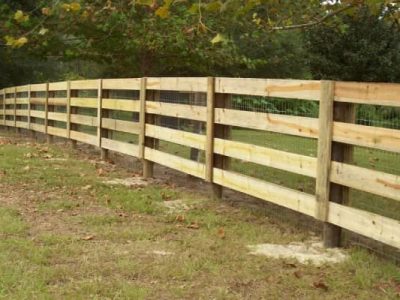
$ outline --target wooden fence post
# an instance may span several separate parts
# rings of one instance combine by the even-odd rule
[[[54,105],[50,105],[49,103],[49,99],[52,98],[54,99],[55,93],[56,92],[50,91],[49,90],[49,85],[48,83],[47,90],[47,113],[46,111],[47,119],[47,138],[46,136],[47,142],[49,144],[53,143],[53,135],[49,134],[48,132],[48,128],[49,126],[53,127],[54,126],[54,122],[53,120],[49,120],[48,116],[49,112],[54,112],[55,110],[55,109]]]
[[[214,100],[215,82],[213,77],[208,77],[207,86],[207,112],[206,135],[205,159],[206,166],[205,173],[205,179],[208,183],[213,181],[214,153],[214,125],[215,119],[214,121],[215,105]]]
[[[341,246],[341,228],[327,222],[329,210],[329,201],[339,203],[348,202],[348,188],[330,182],[331,160],[342,162],[352,160],[353,147],[332,141],[334,121],[343,121],[354,122],[354,105],[343,103],[334,103],[335,82],[329,81],[321,81],[321,91],[319,117],[319,130],[316,185],[316,218],[323,222],[323,238],[324,246],[329,248]]]
[[[76,130],[78,125],[71,123],[71,115],[77,113],[77,107],[75,107],[71,106],[71,98],[73,97],[77,97],[77,91],[75,90],[71,90],[70,81],[68,86],[69,94],[68,102],[69,108],[69,112],[68,117],[69,123],[68,138],[70,139],[70,134],[71,130]],[[72,148],[75,149],[77,145],[77,141],[75,140],[70,140],[71,144]]]
[[[97,146],[99,147],[101,154],[100,153],[102,160],[104,155],[103,156],[102,141],[101,143],[102,137],[102,83],[103,85],[102,79],[100,79],[98,80],[97,99]]]
[[[155,118],[151,115],[146,115],[146,100],[147,78],[141,78],[140,91],[140,100],[139,123],[140,127],[139,140],[139,152],[138,157],[142,160],[143,168],[143,178],[149,178],[153,177],[154,163],[150,161],[145,159],[145,146],[154,146],[154,139],[146,138],[146,132],[145,128],[147,123],[154,123]]]
[[[355,111],[355,104],[351,103],[343,103],[335,102],[333,112],[333,120],[340,122],[355,123],[356,118]],[[329,223],[325,223],[323,232],[324,240],[324,245],[329,248],[342,246],[343,239],[341,227]],[[332,153],[331,157],[332,161],[351,163],[353,160],[353,154],[354,146],[337,142],[332,142]],[[333,183],[330,183],[330,201],[333,202],[343,204],[349,204],[349,193],[350,189],[348,187]]]
[[[16,101],[17,97],[17,89],[18,88],[14,87],[14,127],[16,131],[17,134],[19,131],[16,125],[17,119],[16,113],[17,107]]]
[[[108,158],[109,153],[108,149],[102,148],[101,149],[101,159],[103,160],[107,160]],[[104,128],[101,128],[101,137],[104,138],[109,138],[109,130]],[[108,118],[109,116],[109,110],[105,109],[102,108],[101,110],[101,114],[100,114],[102,118]],[[105,98],[109,98],[109,90],[102,90],[102,99]]]
[[[227,94],[215,94],[214,104],[215,108],[231,108],[232,102],[231,95]],[[224,125],[220,124],[214,124],[214,138],[229,139],[231,136],[231,126]],[[214,154],[214,167],[222,169],[228,169],[230,164],[230,159],[229,157],[217,154]],[[212,186],[213,197],[218,198],[222,198],[223,186],[213,183]]]
[[[5,102],[6,100],[6,96],[5,89],[3,89],[2,92],[2,99],[3,99],[2,103],[3,107],[2,106],[3,114],[3,126],[7,125],[6,124],[6,119],[5,114],[6,106]]]
[[[319,110],[319,133],[318,142],[317,165],[316,190],[316,211],[315,215],[318,220],[326,222],[327,220],[329,205],[330,183],[330,178],[329,178],[331,162],[332,133],[333,129],[333,114],[334,92],[334,83],[331,81],[321,81],[321,86]]]

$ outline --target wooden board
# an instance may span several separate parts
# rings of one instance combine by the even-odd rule
[[[67,89],[67,82],[65,81],[61,82],[55,82],[49,83],[49,91],[62,91]]]
[[[75,124],[79,124],[89,126],[97,126],[97,117],[88,116],[84,115],[72,114],[70,116],[70,122]]]
[[[137,145],[123,142],[104,138],[101,139],[101,144],[102,148],[103,148],[121,153],[137,157],[138,155],[138,147]]]
[[[334,122],[333,129],[333,140],[339,142],[378,149],[400,153],[400,130],[367,126],[362,125],[339,122]]]
[[[28,116],[28,112],[29,114],[28,110],[24,109],[17,109],[15,112],[17,116]]]
[[[351,187],[359,190],[368,192],[385,197],[400,201],[400,176],[395,175],[368,169],[344,163],[332,162],[331,173],[331,181],[342,185]]]
[[[113,119],[107,118],[103,118],[102,121],[102,128],[117,131],[134,134],[139,134],[139,123],[137,122],[126,121]]]
[[[316,202],[314,196],[271,183],[233,172],[214,168],[214,175],[213,173],[214,182],[225,187],[244,193],[281,206],[303,213],[307,215],[314,216]]]
[[[45,132],[45,126],[42,124],[40,124],[30,123],[30,129],[35,131],[38,132]]]
[[[49,110],[48,115],[48,119],[51,120],[65,122],[67,121],[67,115],[65,113],[51,112]]]
[[[45,113],[46,112],[42,111],[31,110],[30,115],[31,117],[40,118],[44,119],[45,117]]]
[[[158,78],[152,77],[148,77],[147,80],[147,89],[152,90],[166,90],[170,91],[191,92],[207,92],[207,77],[156,77]]]
[[[9,115],[14,116],[14,111],[15,113],[14,109],[5,109],[4,111],[5,115]]]
[[[186,159],[150,148],[146,147],[145,150],[145,159],[173,169],[175,169],[184,173],[189,174],[196,177],[204,178],[205,170],[205,165],[201,163],[194,161]]]
[[[362,104],[381,105],[389,106],[400,107],[400,84],[384,83],[369,83],[347,82],[336,82],[335,93],[335,101],[346,102],[358,103]]]
[[[81,98],[71,97],[70,101],[70,105],[74,107],[78,107],[93,108],[97,108],[97,104],[98,100],[97,98]]]
[[[320,85],[319,81],[303,80],[292,80],[270,79],[237,78],[229,78],[217,77],[215,80],[215,92],[219,93],[235,94],[248,95],[272,97],[290,98],[295,99],[314,100],[318,101],[320,96]]]
[[[206,138],[204,135],[173,129],[168,128],[149,124],[146,124],[145,132],[147,137],[151,137],[163,140],[181,145],[189,147],[196,148],[201,150],[205,150],[205,146]]]
[[[108,90],[139,90],[140,88],[140,78],[121,78],[119,79],[103,79],[103,89]]]
[[[15,126],[18,128],[22,128],[27,129],[28,127],[28,123],[26,122],[20,121],[16,121]]]
[[[14,123],[15,124],[13,120],[5,120],[5,125],[8,126],[14,127]]]
[[[49,98],[48,100],[48,104],[50,105],[61,106],[66,106],[67,104],[67,98]]]
[[[93,145],[97,145],[97,136],[76,131],[71,130],[70,133],[70,138],[81,142]]]
[[[76,81],[71,81],[70,84],[70,89],[73,90],[97,90],[98,86],[98,80],[80,80]]]
[[[10,88],[5,88],[4,90],[5,94],[14,94],[15,92],[15,87],[8,87]]]
[[[44,83],[40,84],[32,84],[31,87],[31,92],[41,92],[41,91],[45,92],[46,90],[46,84]]]
[[[349,207],[335,203],[330,202],[328,220],[329,222],[341,227],[376,240],[400,249],[400,221],[395,220],[372,213]]]
[[[48,134],[52,135],[66,138],[67,137],[67,133],[66,129],[60,128],[49,126],[48,125],[47,132]]]
[[[116,110],[134,112],[139,112],[140,106],[140,104],[138,100],[134,100],[116,99],[103,99],[102,102],[102,108],[105,109]]]
[[[32,104],[41,105],[45,105],[46,101],[46,98],[42,98],[36,97],[34,98],[30,98],[30,103]]]
[[[15,103],[18,104],[25,105],[29,103],[29,98],[16,98]]]
[[[206,107],[190,105],[181,104],[165,103],[154,101],[146,101],[146,113],[155,114],[172,117],[188,119],[206,122]]]
[[[284,170],[290,172],[315,178],[316,176],[316,158],[273,149],[240,142],[239,142],[216,138],[214,141],[214,153],[227,156],[238,159],[278,169]]]
[[[14,98],[8,98],[4,100],[4,104],[8,105],[12,104],[13,106],[15,102]]]
[[[318,119],[314,118],[303,117],[283,115],[265,113],[244,111],[229,109],[217,108],[215,111],[215,122],[219,124],[262,130],[275,132],[311,138],[318,138]]]
[[[16,91],[17,93],[24,92],[28,92],[29,90],[29,85],[25,85],[23,86],[18,86],[16,87]]]

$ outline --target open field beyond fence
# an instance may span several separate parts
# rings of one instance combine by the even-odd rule
[[[396,248],[400,248],[400,84],[356,83],[346,82],[226,78],[181,78],[104,79],[37,84],[8,88],[0,91],[1,98],[0,125],[47,134],[49,139],[56,136],[93,145],[102,149],[103,158],[111,150],[143,159],[143,175],[151,178],[154,162],[203,179],[212,184],[215,195],[221,196],[223,186],[313,217],[322,222],[325,246],[339,246],[341,228],[354,232]]]

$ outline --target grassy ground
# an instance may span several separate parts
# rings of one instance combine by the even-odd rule
[[[389,262],[381,260],[361,249],[348,249],[350,259],[344,263],[319,267],[303,265],[289,260],[279,260],[249,255],[246,245],[258,243],[285,243],[310,239],[307,233],[249,210],[233,207],[225,202],[217,201],[161,181],[134,188],[105,185],[104,179],[133,177],[132,172],[94,159],[86,154],[71,150],[63,144],[50,146],[28,142],[23,139],[16,141],[13,136],[0,138],[0,298],[15,299],[243,299],[322,299],[394,299],[400,294],[400,269]],[[172,210],[164,205],[180,199],[181,208]]]

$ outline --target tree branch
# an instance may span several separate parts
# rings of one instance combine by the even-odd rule
[[[345,6],[338,9],[327,14],[323,17],[312,22],[287,26],[283,26],[271,27],[270,29],[271,31],[286,30],[300,29],[315,26],[320,24],[324,22],[328,19],[333,17],[347,10],[354,8],[357,5],[353,4],[349,4]]]

